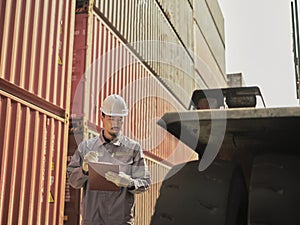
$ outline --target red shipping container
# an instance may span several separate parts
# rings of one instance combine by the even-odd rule
[[[0,164],[0,175],[1,179],[0,200],[0,224],[38,224],[51,224],[55,225],[63,223],[65,175],[66,171],[66,156],[68,128],[68,124],[66,120],[50,112],[1,90],[0,91]]]
[[[69,109],[69,92],[72,58],[69,56],[72,55],[73,48],[75,5],[75,1],[62,0],[64,1],[55,0],[51,1],[40,0],[22,1],[11,0],[0,2],[0,78],[1,78],[63,109]]]
[[[71,117],[79,118],[83,116],[84,112],[83,113],[84,101],[82,93],[84,93],[85,89],[85,76],[84,78],[86,59],[87,39],[87,21],[88,17],[87,14],[76,14],[75,24],[74,41],[73,55],[72,72],[71,95],[71,109],[72,107]]]
[[[59,0],[49,1],[40,0],[23,1],[0,1],[0,128],[0,150],[0,224],[63,224],[64,208],[67,146],[68,138],[68,122],[70,107],[72,57],[74,32],[75,5],[76,1]]]

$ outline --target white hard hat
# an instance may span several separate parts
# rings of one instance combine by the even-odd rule
[[[128,110],[125,102],[123,98],[120,96],[116,94],[111,94],[113,95],[110,95],[105,99],[101,108],[100,108],[103,114],[110,116],[127,116],[128,114]]]

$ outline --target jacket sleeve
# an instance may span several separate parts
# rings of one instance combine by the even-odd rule
[[[141,193],[149,189],[151,182],[150,173],[144,157],[144,155],[140,146],[138,144],[138,148],[140,148],[136,151],[137,153],[134,158],[134,161],[132,167],[132,171],[133,187],[129,189],[129,191],[136,194]]]
[[[82,146],[82,144],[80,144],[72,157],[72,158],[67,168],[67,175],[69,179],[70,183],[70,185],[74,188],[78,189],[83,187],[85,186],[88,179],[88,175],[83,172],[82,167],[83,157],[81,153],[80,149]]]

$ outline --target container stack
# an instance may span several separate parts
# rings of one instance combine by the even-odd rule
[[[69,160],[80,142],[86,139],[97,135],[101,127],[100,108],[104,99],[110,94],[115,93],[123,96],[129,108],[129,115],[124,124],[124,134],[136,140],[142,145],[153,179],[153,184],[149,192],[137,196],[136,217],[137,224],[149,224],[162,180],[172,165],[190,160],[196,157],[195,153],[175,138],[165,132],[155,122],[166,112],[173,110],[185,110],[185,105],[177,98],[184,95],[174,95],[170,87],[164,84],[150,64],[144,61],[135,46],[131,45],[127,40],[109,21],[94,4],[87,1],[77,1],[75,20],[75,28],[73,60],[70,123],[69,150],[68,155]],[[80,202],[80,191],[72,189],[67,183],[67,192],[70,196],[66,202],[65,215],[70,224],[74,224],[73,221],[81,220],[77,216],[79,205],[74,203],[71,199],[78,199],[74,202]],[[133,32],[134,27],[124,29]],[[185,104],[189,103],[187,95]],[[113,11],[116,15],[118,11]]]
[[[66,172],[66,163],[69,118],[72,59],[68,56],[73,53],[74,19],[75,5],[73,1],[34,1],[1,1],[0,6],[0,56],[0,150],[0,173],[1,177],[0,184],[0,224],[51,224],[55,225],[63,223],[64,203]]]
[[[187,110],[190,103],[190,99],[193,89],[226,85],[225,71],[223,18],[216,0],[206,1],[177,0],[173,1],[155,0],[122,0],[32,1],[10,1],[0,2],[0,136],[0,174],[1,178],[0,203],[0,224],[80,224],[80,206],[81,192],[72,188],[66,177],[66,166],[81,141],[98,135],[101,125],[100,105],[107,96],[114,93],[123,96],[129,108],[129,114],[126,118],[123,131],[125,135],[137,141],[142,145],[151,174],[153,183],[149,191],[137,196],[135,223],[141,225],[149,225],[162,180],[173,165],[186,162],[197,158],[197,154],[159,126],[157,122],[166,112]]]

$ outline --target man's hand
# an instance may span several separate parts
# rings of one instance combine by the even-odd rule
[[[117,173],[109,171],[110,172],[105,173],[105,178],[109,181],[110,181],[114,183],[119,187],[126,187],[126,188],[134,186],[133,185],[133,179],[128,175],[123,172]]]
[[[82,169],[84,172],[88,172],[88,162],[97,162],[98,158],[97,156],[97,152],[93,151],[91,151],[87,153],[84,157],[84,159],[82,165]]]

